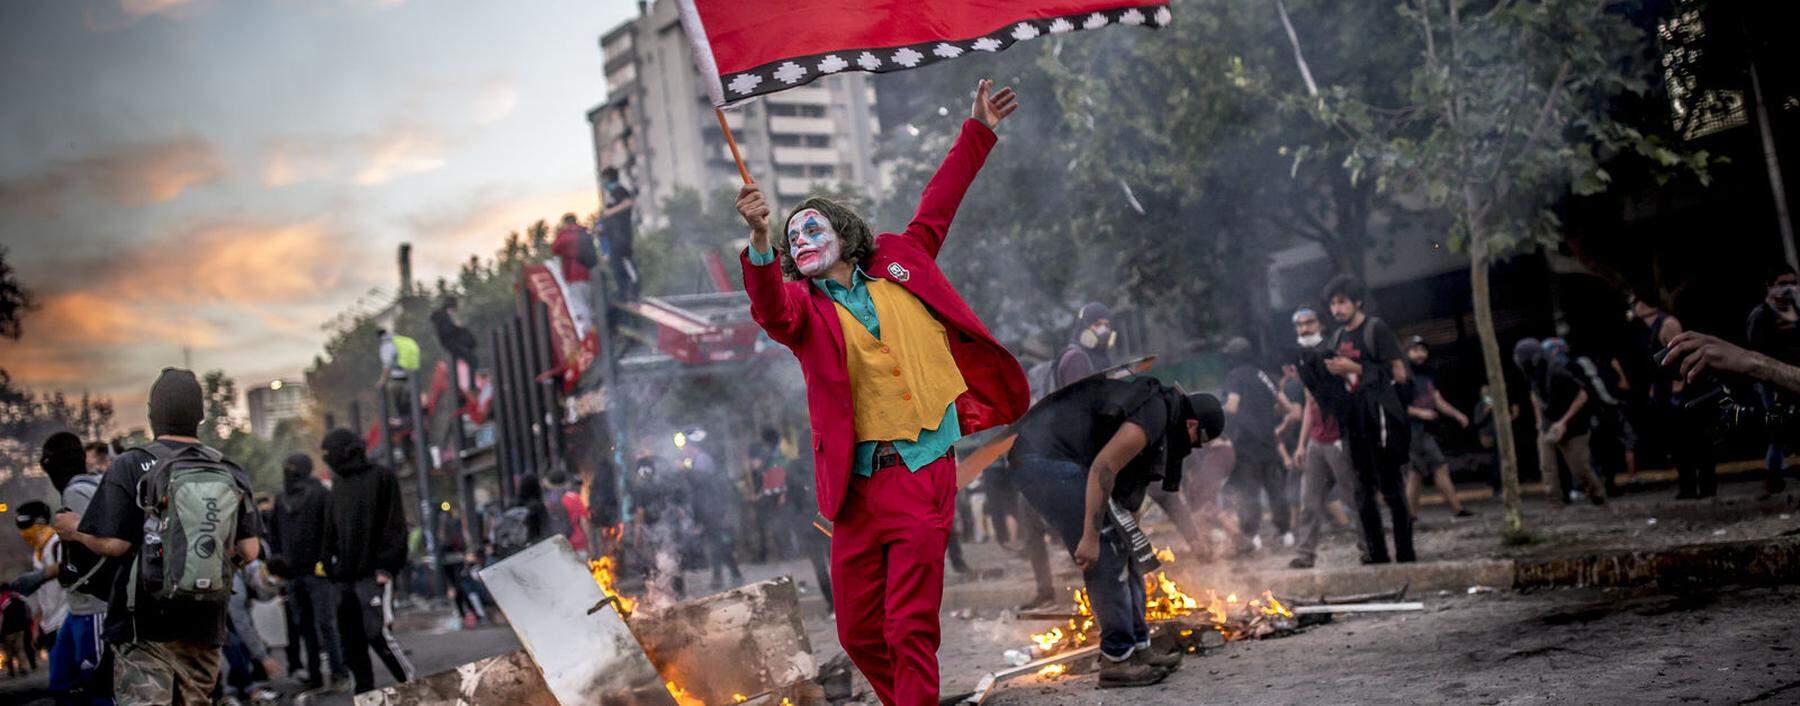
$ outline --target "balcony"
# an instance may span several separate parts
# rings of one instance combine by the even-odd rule
[[[839,158],[836,148],[794,147],[773,147],[773,157],[775,164],[831,165],[838,164]]]
[[[832,134],[835,128],[834,121],[826,117],[792,117],[774,116],[769,118],[769,125],[771,133],[784,134]]]

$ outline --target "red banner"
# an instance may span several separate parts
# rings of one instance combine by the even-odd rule
[[[557,375],[562,376],[564,392],[572,390],[582,374],[598,355],[597,338],[591,334],[585,337],[580,334],[568,307],[565,293],[552,272],[543,264],[525,265],[521,273],[522,282],[534,298],[545,305],[549,319],[554,368],[538,376],[542,378]]]
[[[839,0],[784,0],[780,2],[749,2],[745,0],[677,0],[677,7],[713,104],[718,106],[808,83],[822,76],[847,71],[883,72],[910,69],[976,52],[998,52],[1018,42],[1046,35],[1114,25],[1161,27],[1172,20],[1167,0],[890,0],[855,2]]]

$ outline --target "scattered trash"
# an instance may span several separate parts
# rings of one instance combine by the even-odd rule
[[[1022,666],[1031,661],[1030,657],[1025,652],[1015,649],[1009,649],[1004,653],[1003,657],[1008,664],[1014,667]]]
[[[1497,588],[1481,585],[1476,585],[1468,587],[1467,592],[1470,595],[1489,593],[1493,593],[1497,592]]]
[[[974,612],[972,608],[964,608],[953,611],[951,614],[952,617],[963,620],[968,620],[973,618]]]
[[[1723,536],[1727,533],[1726,529],[1720,528],[1722,529],[1717,529],[1712,532],[1712,536]]]
[[[1647,524],[1653,526],[1657,524],[1657,520],[1654,516],[1647,519]]]

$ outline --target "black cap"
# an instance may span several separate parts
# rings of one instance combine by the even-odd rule
[[[148,404],[149,409],[148,420],[154,436],[198,436],[199,427],[205,416],[204,396],[199,381],[191,370],[166,367],[151,388]]]
[[[50,478],[54,487],[60,492],[72,478],[86,470],[84,448],[79,438],[71,432],[63,431],[51,435],[43,444],[39,463],[40,467]]]
[[[1187,398],[1192,418],[1198,421],[1202,435],[1200,441],[1205,442],[1220,437],[1224,423],[1224,412],[1218,397],[1207,393],[1191,393]]]

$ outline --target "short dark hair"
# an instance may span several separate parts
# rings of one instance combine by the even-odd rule
[[[1784,263],[1776,263],[1769,266],[1765,272],[1764,285],[1767,286],[1773,285],[1780,277],[1795,275],[1795,270]]]
[[[578,223],[577,215],[572,212],[564,214],[561,219],[564,224],[573,224]]]
[[[1324,303],[1328,305],[1336,297],[1341,296],[1354,303],[1361,304],[1365,296],[1364,286],[1359,280],[1349,274],[1340,274],[1328,281],[1323,290],[1322,297]]]
[[[797,204],[783,220],[776,234],[774,245],[778,250],[782,272],[791,280],[805,279],[793,261],[787,236],[787,225],[796,214],[808,209],[815,209],[823,213],[837,234],[841,244],[840,259],[845,262],[858,267],[874,253],[874,237],[867,223],[851,209],[829,198],[818,196],[811,196]]]
[[[113,453],[111,445],[107,442],[103,441],[88,442],[84,447],[84,451],[90,453],[101,453],[109,456]]]
[[[617,168],[612,166],[608,166],[601,169],[600,174],[603,179],[610,180],[616,180],[619,175]]]
[[[547,479],[550,484],[556,486],[560,486],[564,484],[568,481],[567,475],[563,471],[557,470],[552,472],[548,475]]]
[[[771,427],[764,427],[761,431],[761,438],[765,443],[774,444],[780,442],[780,433],[775,429]]]

